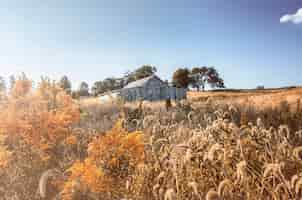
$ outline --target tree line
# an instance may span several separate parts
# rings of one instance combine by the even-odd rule
[[[148,77],[155,74],[157,72],[157,68],[153,66],[149,65],[143,65],[143,66],[131,72],[129,72],[125,73],[122,77],[116,78],[110,77],[112,78],[107,78],[103,80],[95,82],[92,87],[91,90],[92,95],[98,96],[97,95],[110,91],[120,89],[124,87],[128,84],[135,81]]]
[[[187,68],[180,68],[176,70],[173,74],[173,84],[177,87],[189,88],[188,87],[194,88],[200,91],[200,89],[205,90],[205,86],[208,85],[212,88],[225,88],[224,80],[220,77],[220,75],[217,70],[213,67],[208,67],[205,66],[201,67],[194,67],[191,71]]]
[[[83,96],[95,96],[111,91],[120,89],[124,87],[130,83],[153,75],[157,72],[157,68],[155,66],[147,65],[143,65],[135,70],[127,72],[121,77],[117,78],[111,77],[100,80],[95,82],[90,89],[88,83],[84,81],[80,83],[79,88],[72,90],[72,83],[66,75],[62,76],[58,82],[59,86],[65,90],[69,94],[76,98]],[[225,88],[224,82],[217,70],[213,67],[208,67],[204,66],[202,67],[195,67],[191,69],[185,68],[178,68],[173,74],[171,83],[174,87],[191,88],[204,91],[206,84],[213,88]],[[9,77],[9,88],[8,88],[4,78],[0,76],[0,98],[6,95],[7,90],[11,90],[14,86],[16,79],[13,75]],[[25,76],[24,72],[21,76]]]

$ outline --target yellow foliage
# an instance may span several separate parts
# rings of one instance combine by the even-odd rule
[[[117,193],[121,188],[117,185],[124,183],[124,179],[132,174],[134,170],[139,164],[144,162],[144,145],[141,132],[137,132],[129,133],[123,129],[119,121],[116,126],[109,131],[103,136],[94,139],[88,146],[88,156],[84,162],[76,161],[68,171],[71,173],[64,187],[63,194],[64,199],[66,200],[75,198],[76,194],[80,192],[82,194],[89,192],[98,194],[102,192],[110,192]]]
[[[0,146],[0,169],[3,168],[5,168],[9,162],[11,156],[11,152],[6,149],[6,148]]]
[[[122,128],[120,123],[117,123],[117,125],[105,135],[95,140],[89,144],[88,149],[89,158],[105,169],[110,173],[116,176],[122,177],[126,176],[140,163],[144,162],[144,147],[143,140],[141,132],[135,132],[129,133]]]
[[[15,98],[23,97],[29,93],[32,87],[32,82],[25,77],[22,77],[24,78],[18,80],[14,85],[13,89],[11,93],[11,96]]]
[[[42,79],[37,88],[33,89],[31,81],[27,79],[25,75],[15,82],[14,87],[7,98],[0,103],[0,171],[1,177],[0,184],[2,188],[0,192],[0,196],[6,199],[16,198],[21,199],[34,199],[37,184],[39,179],[39,185],[47,185],[47,198],[52,199],[61,189],[63,185],[52,184],[54,179],[56,183],[64,180],[59,171],[66,169],[77,158],[79,150],[70,146],[78,143],[77,138],[73,133],[73,127],[80,121],[80,115],[78,106],[57,84],[46,79]],[[55,175],[47,176],[42,176],[44,172],[51,168],[58,169]],[[12,194],[18,194],[17,197],[9,196]],[[93,183],[88,182],[90,186]],[[89,170],[93,169],[90,166]],[[39,186],[40,196],[41,191]]]
[[[37,152],[41,152],[41,155],[44,159],[51,156],[50,154],[59,144],[63,144],[65,140],[71,136],[71,126],[79,121],[79,108],[73,103],[72,98],[57,86],[48,82],[42,82],[36,90],[31,92],[31,82],[25,79],[17,80],[14,88],[9,96],[7,104],[0,114],[0,119],[1,123],[0,128],[0,134],[7,135],[10,139],[10,141],[19,141],[20,139],[33,147]]]
[[[90,159],[86,159],[84,162],[76,161],[73,165],[67,172],[71,173],[67,182],[65,183],[63,192],[62,192],[64,200],[71,199],[77,193],[85,193],[89,191],[89,192],[98,193],[106,191],[109,191],[111,184],[112,186],[112,181],[107,177],[103,173],[102,169],[98,168]]]
[[[65,141],[65,143],[69,145],[73,145],[77,143],[77,138],[75,136],[71,135],[72,136],[67,137]]]

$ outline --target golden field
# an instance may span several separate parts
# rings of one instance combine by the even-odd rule
[[[290,88],[270,89],[257,90],[257,89],[246,90],[222,91],[218,91],[210,92],[212,91],[200,92],[188,92],[188,99],[195,101],[202,101],[206,100],[210,98],[218,102],[241,103],[249,102],[256,105],[260,107],[264,107],[271,106],[275,107],[279,105],[282,101],[286,101],[290,104],[294,104],[299,99],[302,97],[302,87],[294,87]]]
[[[96,99],[74,100],[55,84],[47,81],[42,81],[35,90],[28,80],[19,80],[13,90],[0,102],[0,199],[7,200],[59,199],[66,200],[211,200],[265,200],[302,199],[302,125],[301,88],[273,90],[189,93],[187,101],[175,102],[170,107],[163,102],[146,102],[128,103],[118,100],[114,100],[102,103]]]

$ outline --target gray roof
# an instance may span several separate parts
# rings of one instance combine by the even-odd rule
[[[153,75],[148,77],[135,81],[130,83],[123,88],[126,89],[127,89],[139,87],[144,87],[148,82],[150,80],[154,78],[158,79],[159,81],[163,82],[160,78],[155,75]]]

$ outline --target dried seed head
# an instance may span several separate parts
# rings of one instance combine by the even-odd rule
[[[302,146],[294,148],[293,153],[294,158],[299,161],[301,161],[302,159],[301,160],[302,156],[301,158],[302,154]]]
[[[230,105],[228,109],[229,111],[229,112],[233,113],[237,113],[239,111],[237,109],[234,105]]]
[[[296,174],[297,175],[294,175],[291,179],[291,185],[292,189],[294,189],[298,180],[301,178]]]
[[[193,154],[192,149],[189,148],[189,150],[188,148],[184,157],[184,163],[190,163],[193,157]]]
[[[298,178],[300,179],[296,182],[295,186],[294,190],[295,188],[295,193],[298,194],[299,194],[302,188],[302,178]]]
[[[126,190],[129,191],[130,187],[130,181],[128,179],[126,182]]]
[[[160,199],[162,199],[164,196],[165,191],[164,188],[160,188],[158,192],[159,198]]]
[[[283,125],[279,126],[279,134],[284,137],[288,139],[290,139],[290,131],[287,125]]]
[[[157,184],[153,186],[153,188],[152,192],[154,197],[159,198],[159,194],[160,184]]]
[[[162,182],[162,180],[163,180],[165,176],[165,172],[163,170],[157,177],[156,179],[158,183]]]
[[[223,180],[219,185],[218,190],[218,192],[219,196],[223,196],[226,191],[225,191],[227,187],[229,190],[232,188],[232,182],[228,179]]]
[[[247,165],[246,161],[242,161],[238,163],[237,166],[237,171],[236,169],[237,176],[237,180],[238,182],[242,182],[246,176],[246,169]]]
[[[283,164],[281,163],[273,163],[271,164],[266,164],[265,169],[263,175],[264,178],[266,178],[270,176],[274,176],[276,177],[282,175],[282,170]]]
[[[215,156],[217,151],[221,151],[223,154],[223,148],[220,144],[216,143],[217,144],[212,145],[208,153],[208,158],[210,161],[214,161],[215,160]]]
[[[173,188],[171,188],[167,190],[165,194],[164,200],[175,200],[176,196],[176,194]]]
[[[278,184],[275,190],[275,195],[276,193],[279,197],[280,194],[288,194],[288,190],[287,186],[283,183],[279,183],[281,184]]]
[[[197,196],[199,196],[198,190],[198,186],[196,182],[189,182],[188,185],[188,187],[193,189],[194,194]]]
[[[264,127],[264,125],[261,119],[262,118],[257,118],[257,120],[256,125],[260,128]]]
[[[46,198],[47,184],[48,180],[52,177],[59,173],[60,172],[56,169],[50,169],[52,170],[48,170],[43,173],[39,181],[39,193],[42,198]]]
[[[219,195],[216,191],[209,191],[206,196],[206,200],[222,200]]]

